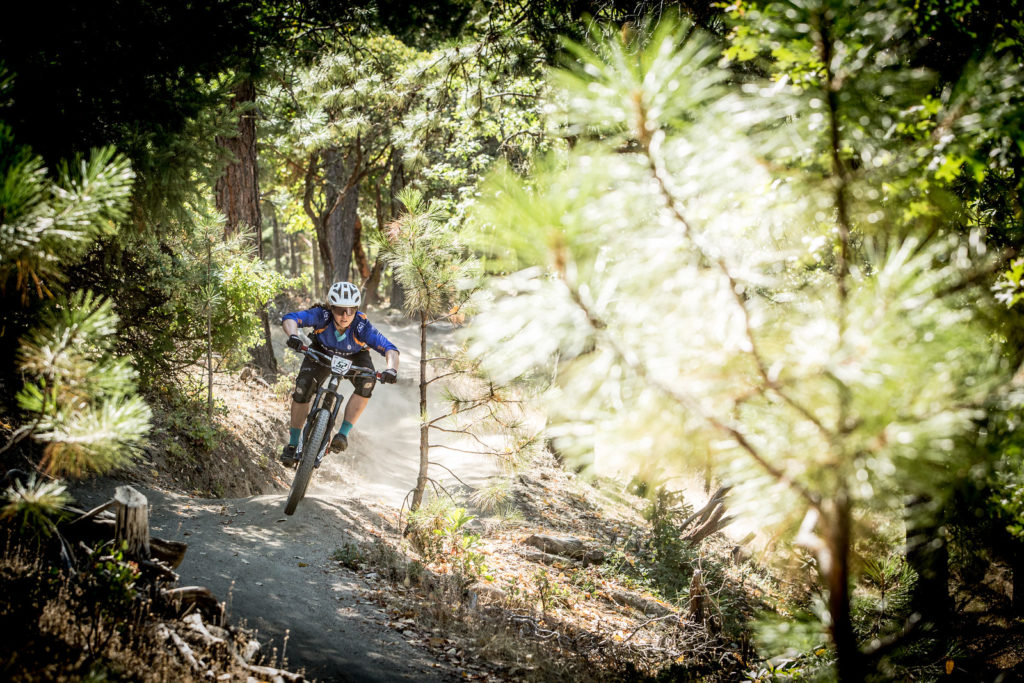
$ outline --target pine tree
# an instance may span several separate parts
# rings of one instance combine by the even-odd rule
[[[784,532],[815,554],[842,679],[861,680],[869,666],[859,648],[850,614],[851,550],[858,539],[872,538],[878,519],[901,516],[905,495],[918,493],[936,499],[970,468],[975,420],[1011,372],[989,327],[991,259],[977,235],[964,236],[943,220],[951,199],[933,184],[919,158],[928,141],[903,132],[949,113],[921,112],[929,75],[908,67],[899,40],[906,16],[893,5],[810,0],[778,7],[742,26],[755,54],[772,47],[790,63],[790,79],[740,82],[720,65],[720,47],[690,26],[664,21],[651,31],[607,31],[588,46],[569,44],[569,67],[553,72],[550,127],[573,142],[528,177],[496,173],[480,216],[482,245],[491,243],[494,269],[511,273],[497,282],[498,299],[474,321],[472,350],[499,381],[542,368],[558,377],[550,402],[560,451],[592,454],[601,470],[639,473],[649,480],[704,466],[709,453],[716,477],[733,486],[740,511]]]
[[[55,180],[50,179],[41,160],[26,148],[15,146],[10,129],[0,125],[0,216],[3,222],[0,232],[0,278],[10,303],[1,314],[6,344],[18,344],[16,366],[3,369],[6,378],[15,370],[22,379],[15,401],[23,413],[2,451],[8,451],[28,437],[46,446],[40,466],[50,473],[80,475],[89,472],[103,472],[131,461],[149,430],[149,408],[134,393],[134,372],[126,359],[113,355],[117,320],[109,300],[102,300],[85,291],[64,292],[65,269],[80,260],[97,238],[115,233],[127,210],[133,175],[126,159],[109,147],[94,151],[87,160],[80,158],[58,166]],[[13,389],[14,379],[4,380]]]
[[[392,225],[387,235],[378,235],[382,251],[404,293],[404,306],[408,315],[419,320],[420,341],[419,391],[421,420],[419,469],[410,507],[413,512],[421,508],[428,483],[435,482],[430,476],[430,449],[438,444],[430,439],[432,431],[462,435],[470,440],[473,454],[496,457],[510,463],[533,444],[533,439],[521,430],[521,411],[509,388],[474,378],[474,364],[448,355],[428,356],[427,336],[431,326],[461,317],[477,265],[460,240],[458,229],[443,214],[436,203],[426,204],[418,192],[406,189],[398,197],[407,210]],[[428,414],[428,391],[430,384],[439,380],[446,381],[445,397],[452,407],[439,415]],[[499,433],[501,446],[486,442],[481,435],[482,430]]]

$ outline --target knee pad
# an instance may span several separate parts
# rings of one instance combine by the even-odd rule
[[[376,381],[375,377],[369,376],[371,377],[357,377],[352,379],[355,394],[366,398],[370,398],[372,394]]]
[[[295,389],[292,395],[292,399],[297,403],[303,404],[308,403],[311,399],[312,393],[312,383],[311,378],[307,375],[304,379],[301,374],[296,382]]]

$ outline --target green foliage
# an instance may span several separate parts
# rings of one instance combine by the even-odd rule
[[[127,160],[110,147],[94,150],[88,158],[78,158],[58,165],[55,179],[51,180],[41,158],[31,153],[28,148],[16,145],[10,128],[0,122],[0,218],[4,224],[0,236],[0,283],[22,294],[23,299],[32,293],[41,298],[61,289],[66,279],[65,269],[79,260],[98,237],[115,233],[118,221],[125,218],[134,175]]]
[[[1024,287],[1022,287],[1022,280],[1024,280],[1024,258],[1017,258],[1012,261],[1009,268],[1003,272],[995,285],[997,299],[1006,304],[1007,307],[1012,307],[1024,299]]]
[[[97,547],[90,556],[90,561],[83,571],[83,577],[80,586],[84,603],[96,605],[106,619],[120,618],[137,597],[136,582],[140,576],[138,566],[133,562],[126,560],[124,554],[127,548],[127,542],[123,542],[120,548]]]
[[[485,513],[497,513],[508,510],[512,496],[512,488],[511,481],[506,478],[498,478],[477,489],[470,495],[470,502]]]
[[[359,546],[353,543],[346,543],[332,553],[330,559],[349,569],[356,570],[360,569],[367,559]]]
[[[598,472],[683,472],[713,463],[716,477],[734,486],[732,512],[756,516],[764,527],[794,533],[802,516],[806,525],[799,541],[819,551],[822,568],[842,566],[853,543],[879,534],[875,520],[899,513],[908,491],[941,498],[974,464],[977,420],[1013,374],[991,326],[996,308],[985,275],[994,265],[981,232],[962,229],[953,200],[921,165],[934,143],[922,130],[952,117],[966,124],[987,99],[951,112],[948,101],[926,100],[932,77],[908,65],[905,14],[889,3],[813,2],[769,5],[776,14],[748,28],[760,52],[786,47],[786,66],[802,77],[740,84],[720,67],[713,43],[698,31],[665,25],[635,37],[607,31],[593,48],[571,47],[575,62],[553,76],[552,127],[575,137],[571,151],[547,158],[528,178],[501,171],[490,180],[476,224],[503,272],[519,269],[493,284],[494,302],[474,320],[470,351],[499,382],[540,369],[558,377],[548,403],[559,452],[592,458]],[[836,556],[826,547],[847,519],[854,531]]]
[[[388,234],[381,237],[381,247],[406,295],[405,306],[407,312],[416,315],[423,315],[430,319],[446,314],[459,306],[465,298],[464,290],[474,271],[474,264],[459,239],[458,232],[445,222],[438,205],[424,202],[421,192],[407,189],[398,198],[406,206],[406,212],[392,226]]]
[[[160,407],[157,428],[165,437],[163,445],[172,463],[194,463],[212,453],[221,440],[221,434],[216,424],[207,418],[207,389],[201,382],[195,380],[181,384],[151,388],[150,396]],[[222,402],[215,401],[214,415],[225,415],[227,410]]]
[[[118,321],[109,300],[98,300],[87,292],[77,292],[68,298],[60,297],[41,313],[39,324],[22,338],[18,360],[20,369],[28,378],[17,396],[18,404],[30,416],[32,438],[47,445],[43,465],[52,472],[79,476],[86,472],[105,472],[133,461],[149,430],[150,410],[134,392],[135,374],[126,359],[113,356],[114,334]]]
[[[862,570],[862,590],[855,595],[851,605],[854,616],[854,626],[860,638],[865,641],[874,637],[889,635],[902,629],[910,612],[910,598],[917,579],[916,574],[902,555],[894,554],[877,559],[864,558]]]
[[[683,524],[692,514],[692,507],[686,504],[681,492],[668,490],[662,487],[656,490],[643,515],[651,524],[650,557],[644,561],[651,566],[648,575],[658,592],[678,604],[687,594],[698,553],[693,544],[683,540]]]
[[[475,517],[462,508],[455,507],[438,497],[410,513],[408,531],[413,545],[421,554],[426,564],[439,563],[446,565],[454,572],[470,582],[478,577],[489,578],[484,556],[477,548],[481,537],[462,528]]]
[[[25,484],[18,480],[3,493],[6,503],[0,513],[0,521],[6,522],[16,527],[22,535],[30,534],[39,537],[48,537],[56,532],[56,525],[65,514],[61,507],[70,502],[70,497],[66,492],[66,486],[58,481],[38,479],[33,474]]]
[[[570,607],[572,594],[558,582],[551,581],[548,571],[542,568],[537,568],[534,573],[532,579],[543,614],[546,615],[552,609]]]
[[[132,323],[119,326],[117,351],[132,358],[144,387],[151,387],[177,378],[179,371],[205,357],[207,342],[207,312],[212,315],[212,352],[232,365],[248,360],[246,350],[262,333],[257,312],[292,282],[256,257],[244,237],[223,241],[220,219],[205,206],[203,212],[187,211],[184,219],[170,221],[162,238],[140,235],[126,235],[102,242],[74,272],[75,280],[98,291],[110,291],[116,283],[115,307],[121,319]]]

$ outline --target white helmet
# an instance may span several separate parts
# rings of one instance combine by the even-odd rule
[[[333,284],[329,290],[327,297],[327,302],[329,306],[349,307],[347,306],[358,307],[361,301],[361,296],[358,288],[352,283],[345,281],[341,281]]]

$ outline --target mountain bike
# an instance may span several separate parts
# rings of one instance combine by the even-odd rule
[[[322,366],[330,368],[331,375],[319,384],[302,432],[300,460],[290,490],[285,509],[285,515],[292,515],[305,494],[314,469],[319,467],[328,450],[334,425],[340,408],[344,401],[341,392],[342,380],[360,377],[373,377],[379,380],[382,374],[370,368],[353,365],[349,359],[317,351],[304,344],[297,352],[303,354]]]

